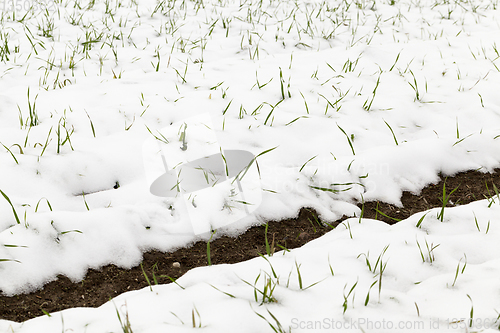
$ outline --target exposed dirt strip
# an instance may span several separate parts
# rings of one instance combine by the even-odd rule
[[[73,283],[66,277],[60,276],[57,281],[49,283],[41,290],[28,294],[17,295],[12,297],[0,296],[0,318],[20,322],[49,313],[73,307],[97,307],[122,293],[147,287],[148,283],[144,275],[147,274],[150,283],[166,284],[178,278],[192,268],[207,265],[207,243],[199,242],[188,248],[183,248],[171,253],[164,253],[153,251],[145,253],[142,265],[129,270],[110,265],[98,270],[90,270],[83,281],[79,283]],[[418,196],[405,191],[402,196],[403,208],[381,202],[365,202],[364,207],[364,218],[376,218],[391,225],[418,212],[442,206],[443,188],[444,183],[447,194],[456,189],[449,199],[448,206],[465,204],[496,195],[494,185],[500,190],[500,169],[496,169],[494,173],[483,173],[476,171],[463,172],[447,178],[441,177],[440,183],[428,185]],[[313,209],[303,208],[297,218],[280,221],[272,221],[268,223],[267,237],[271,252],[299,247],[331,230],[331,227],[322,225]],[[265,226],[252,227],[245,233],[235,238],[223,236],[210,243],[212,264],[235,263],[247,260],[266,253],[265,238]],[[345,217],[330,225],[335,228]]]

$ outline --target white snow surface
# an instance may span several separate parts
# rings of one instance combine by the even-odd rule
[[[62,274],[77,282],[84,279],[87,269],[112,264],[127,268],[140,264],[144,250],[171,251],[211,237],[208,233],[195,236],[177,198],[156,197],[149,192],[150,180],[143,162],[143,143],[164,128],[202,114],[209,114],[220,148],[250,151],[258,159],[263,200],[255,211],[241,220],[218,229],[215,236],[240,234],[253,225],[295,216],[301,207],[313,207],[327,223],[346,215],[359,216],[358,201],[380,200],[399,205],[402,191],[417,192],[440,177],[467,170],[492,171],[500,165],[500,21],[498,0],[444,1],[336,1],[209,0],[203,1],[65,1],[47,2],[47,10],[20,8],[4,7],[0,21],[0,183],[0,292],[10,296],[39,289]],[[133,332],[182,332],[200,329],[205,332],[332,332],[498,332],[500,324],[500,199],[495,197],[445,210],[443,222],[437,218],[440,209],[421,212],[391,227],[379,221],[354,217],[301,248],[231,265],[218,265],[193,269],[174,283],[126,293],[95,309],[76,308],[19,323],[0,319],[0,332],[120,332],[129,324]],[[221,209],[207,208],[208,218],[232,218],[226,191],[218,190],[204,197]]]

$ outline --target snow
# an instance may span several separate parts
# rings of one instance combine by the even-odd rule
[[[356,204],[362,200],[381,200],[399,205],[402,191],[419,192],[424,186],[437,181],[439,172],[448,175],[467,170],[491,171],[500,164],[500,71],[498,3],[493,0],[461,2],[418,1],[290,2],[224,0],[183,2],[48,2],[48,11],[16,11],[3,7],[0,40],[0,143],[0,188],[14,205],[0,197],[0,245],[0,258],[0,276],[0,289],[6,296],[35,290],[62,274],[77,282],[84,278],[87,269],[112,264],[127,268],[139,264],[143,252],[152,249],[167,251],[210,237],[210,223],[219,220],[217,235],[235,235],[263,221],[296,216],[302,206],[314,207],[325,221],[361,214]],[[57,331],[92,332],[120,331],[128,319],[134,332],[187,331],[201,325],[206,332],[263,332],[279,326],[294,332],[343,330],[356,332],[419,331],[456,332],[499,331],[499,203],[497,199],[446,209],[443,222],[437,219],[439,209],[417,214],[393,226],[366,219],[351,218],[327,234],[298,249],[236,264],[195,268],[179,279],[177,284],[161,285],[120,295],[97,309],[71,309],[20,323],[0,320],[0,331],[49,332]],[[231,197],[236,185],[225,183],[175,197],[157,197],[149,192],[152,182],[177,164],[219,152],[256,156],[260,173],[260,186],[254,163],[237,197]],[[212,123],[202,131],[186,131],[189,158],[179,150],[167,156],[167,170],[155,168],[145,145],[165,130],[191,119]],[[262,302],[261,295],[254,299],[254,282],[261,291],[266,281],[274,287],[275,302]],[[40,123],[30,127],[29,111],[34,109]],[[182,145],[173,131],[168,144]],[[255,203],[249,212],[242,200]],[[419,228],[415,227],[423,214],[427,214]]]

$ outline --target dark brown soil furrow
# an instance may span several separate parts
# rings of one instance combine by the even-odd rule
[[[112,265],[104,267],[100,270],[90,270],[83,281],[79,283],[73,283],[67,278],[61,275],[57,281],[46,284],[43,289],[36,292],[9,297],[0,296],[0,318],[20,322],[49,313],[73,307],[98,307],[111,298],[128,291],[141,289],[149,285],[143,273],[146,273],[151,283],[166,284],[178,278],[192,268],[207,265],[207,243],[199,242],[188,248],[183,248],[171,253],[152,251],[145,253],[142,265],[129,270],[122,269]],[[271,251],[277,251],[299,247],[331,230],[331,227],[322,225],[314,211],[304,207],[297,218],[284,220],[279,222],[269,221],[267,235]],[[442,206],[441,200],[443,192],[444,177],[438,184],[430,184],[417,195],[405,191],[402,196],[403,208],[381,202],[365,202],[364,207],[364,218],[376,218],[390,224],[396,223],[397,219],[402,220],[417,212]],[[236,238],[223,236],[211,242],[211,264],[235,263],[250,259],[266,253],[265,238],[265,226],[252,227],[245,233]],[[486,174],[476,171],[463,172],[446,179],[446,193],[458,187],[449,199],[454,204],[464,204],[495,195],[494,185],[500,189],[500,169]],[[330,225],[335,228],[346,217]]]

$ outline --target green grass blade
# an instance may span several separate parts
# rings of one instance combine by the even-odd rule
[[[11,150],[6,146],[2,143],[0,143],[11,155],[15,161],[17,165],[18,164],[19,166],[19,163],[17,159]]]
[[[420,227],[425,218],[428,213],[427,213],[423,215],[419,220],[416,225],[417,228],[421,228]]]
[[[143,267],[142,262],[140,264],[141,269],[146,280],[148,284],[151,291],[153,291],[152,286],[148,277]]]
[[[390,125],[384,120],[385,124],[387,125],[391,132],[393,136],[394,142],[395,140],[396,145],[398,145],[398,142],[394,132]]]
[[[319,155],[316,155],[314,156],[304,163],[300,169],[299,170],[300,173],[306,165],[312,160],[318,156]]]
[[[13,259],[0,259],[0,262],[16,262],[21,263],[20,261]]]
[[[10,205],[12,209],[14,216],[16,220],[17,224],[20,224],[20,221],[14,206],[13,205],[11,201],[7,195],[1,190],[0,189],[0,194],[2,194],[2,195]]]
[[[351,140],[347,134],[344,130],[345,129],[341,128],[337,123],[337,126],[342,132],[346,137],[348,141],[350,147],[352,151],[353,155],[355,155],[355,153],[352,142],[351,141]]]
[[[400,219],[394,218],[389,216],[377,209],[375,209],[378,214],[380,214],[385,217],[398,222],[402,220]]]

